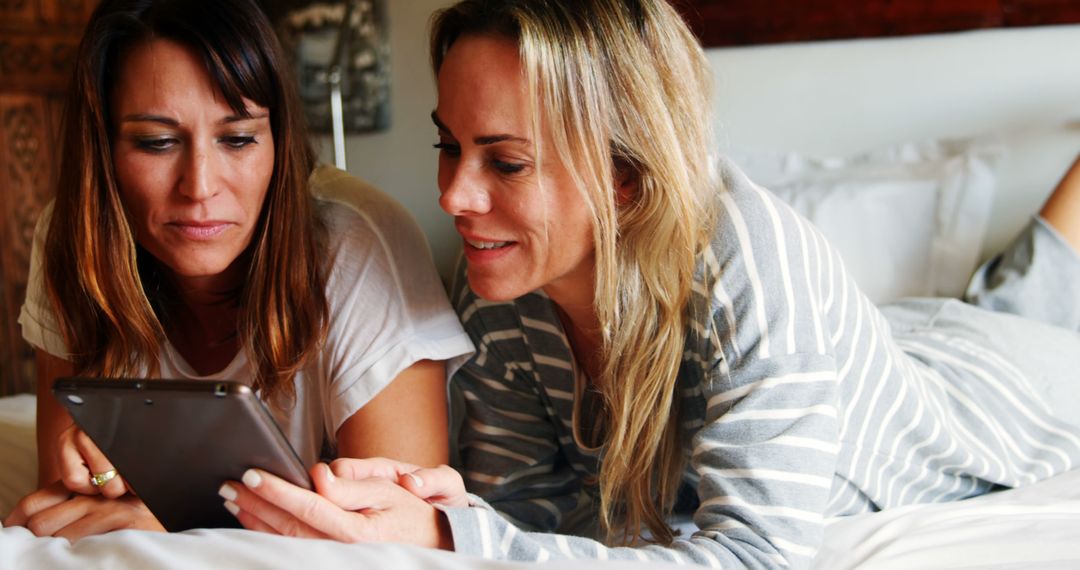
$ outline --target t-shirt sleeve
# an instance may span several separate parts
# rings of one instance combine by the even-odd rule
[[[25,299],[20,311],[18,321],[21,327],[23,338],[35,348],[64,359],[69,359],[69,351],[57,324],[55,314],[46,292],[44,278],[44,248],[52,211],[52,202],[43,209],[37,222],[32,242],[30,265]]]
[[[329,330],[322,355],[323,377],[329,382],[326,424],[328,433],[334,434],[343,423],[391,382],[399,373],[420,360],[446,360],[469,353],[474,349],[450,305],[444,288],[435,269],[425,236],[406,209],[385,194],[340,171],[323,171],[322,185],[316,188],[327,224],[330,268],[327,285],[329,308]]]

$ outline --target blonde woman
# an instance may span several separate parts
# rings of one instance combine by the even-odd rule
[[[464,239],[465,265],[452,299],[478,350],[453,376],[465,408],[458,443],[463,484],[450,469],[423,470],[390,461],[340,461],[316,471],[317,496],[255,472],[240,486],[240,521],[249,528],[346,540],[405,540],[491,558],[522,560],[577,558],[684,561],[727,568],[809,567],[820,545],[825,517],[861,513],[908,504],[956,500],[1053,476],[1080,462],[1080,429],[1053,416],[1043,398],[1056,390],[1059,412],[1079,402],[1074,358],[1080,351],[1080,302],[1070,285],[1079,279],[1080,167],[1017,243],[973,284],[971,300],[1029,315],[1063,305],[1047,324],[951,300],[921,300],[880,310],[865,299],[819,231],[728,164],[711,160],[707,63],[678,15],[662,0],[464,0],[436,16],[431,43],[439,97],[433,116],[438,132],[440,201]],[[1015,292],[1038,276],[1048,288],[1033,300]],[[671,527],[682,516],[682,534]]]
[[[74,375],[238,380],[256,388],[305,464],[313,465],[322,457],[392,456],[422,464],[443,464],[448,456],[444,360],[470,352],[472,348],[446,298],[421,232],[405,210],[389,197],[332,168],[313,175],[313,157],[288,64],[267,19],[252,0],[105,0],[98,6],[80,46],[65,115],[63,164],[54,205],[38,224],[27,300],[20,316],[24,337],[36,348],[39,367],[37,427],[40,489],[22,500],[3,525],[25,525],[37,534],[75,538],[124,528],[162,529],[138,497],[128,492],[122,477],[49,393],[56,377]],[[405,425],[396,421],[402,412],[416,417]]]

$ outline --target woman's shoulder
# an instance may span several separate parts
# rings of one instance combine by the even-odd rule
[[[373,185],[342,170],[323,164],[313,172],[309,181],[311,193],[322,206],[320,213],[331,231],[344,229],[342,225],[355,225],[359,219],[368,229],[384,233],[406,230],[419,232],[419,228],[411,214],[396,200]]]
[[[715,199],[715,218],[709,251],[715,258],[715,262],[721,266],[736,262],[776,265],[781,257],[789,262],[793,262],[811,228],[810,224],[782,200],[767,189],[752,181],[738,166],[726,159],[722,159],[717,162],[719,184]]]
[[[788,225],[794,222],[793,211],[781,200],[772,193],[749,178],[737,165],[726,158],[717,161],[718,177],[721,182],[717,197],[717,230],[721,232],[740,232],[751,236],[772,228],[775,223]]]
[[[325,253],[331,280],[337,283],[382,283],[385,288],[424,291],[442,290],[425,235],[411,214],[395,199],[368,183],[333,167],[323,166],[314,171],[310,180],[311,192],[316,201],[316,212],[326,229]]]
[[[408,210],[395,199],[369,183],[331,166],[319,166],[310,178],[310,191],[316,202],[316,214],[326,227],[328,253],[331,258],[341,251],[346,251],[349,257],[355,260],[363,260],[372,255],[400,265],[414,258],[422,262],[425,267],[433,263],[425,234]]]

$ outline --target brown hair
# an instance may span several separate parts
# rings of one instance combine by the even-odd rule
[[[465,0],[437,14],[431,26],[431,57],[436,74],[454,41],[468,35],[498,35],[517,42],[532,109],[534,130],[539,140],[543,120],[556,151],[551,159],[566,164],[594,217],[596,291],[594,307],[601,326],[603,367],[598,383],[605,404],[602,419],[604,452],[599,474],[601,522],[612,540],[627,543],[641,536],[644,524],[659,543],[670,543],[674,536],[665,519],[671,513],[686,462],[680,439],[677,381],[689,325],[692,287],[699,255],[709,243],[715,214],[713,197],[719,186],[710,167],[710,73],[703,51],[678,14],[663,0]],[[629,201],[616,199],[614,179],[628,176],[636,182],[636,192]]]
[[[162,319],[167,319],[155,273],[157,261],[138,247],[121,201],[113,168],[109,96],[123,53],[155,38],[166,38],[187,46],[201,56],[209,74],[231,108],[239,115],[246,116],[245,97],[269,109],[275,156],[273,173],[257,226],[246,256],[250,257],[246,280],[238,294],[240,313],[236,328],[255,372],[254,385],[266,399],[293,394],[292,378],[325,338],[328,309],[325,294],[326,275],[318,254],[324,231],[317,218],[307,184],[314,162],[295,86],[270,23],[253,0],[104,0],[96,9],[82,38],[64,112],[61,167],[45,250],[45,286],[77,373],[101,376],[130,376],[145,371],[156,376],[160,370],[159,355],[165,337]]]

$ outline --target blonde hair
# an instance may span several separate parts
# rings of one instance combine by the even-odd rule
[[[602,330],[602,376],[598,384],[603,397],[603,459],[599,475],[601,523],[610,540],[625,544],[641,537],[644,525],[658,542],[669,544],[675,535],[665,521],[672,511],[686,462],[682,447],[676,386],[689,324],[691,292],[698,258],[712,235],[715,187],[710,166],[710,75],[703,51],[676,11],[663,0],[465,0],[437,14],[432,25],[432,60],[437,73],[452,42],[465,35],[497,35],[517,41],[534,114],[534,133],[545,119],[557,156],[573,175],[593,214],[596,268],[595,310]],[[626,201],[615,196],[616,180],[633,180],[637,190]]]
[[[316,215],[307,182],[315,162],[287,61],[268,21],[253,0],[106,0],[97,7],[81,42],[64,113],[62,161],[44,256],[45,286],[77,373],[98,376],[157,375],[172,291],[161,275],[159,263],[138,246],[119,193],[112,162],[109,96],[124,53],[156,38],[167,38],[188,46],[202,57],[207,70],[236,114],[247,115],[243,97],[269,108],[275,155],[274,168],[255,234],[247,251],[247,277],[237,296],[240,308],[237,330],[255,373],[253,385],[265,400],[293,396],[293,377],[325,339],[328,312],[320,251],[325,231]]]

